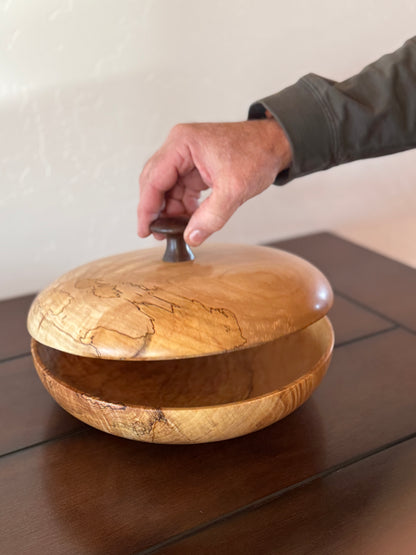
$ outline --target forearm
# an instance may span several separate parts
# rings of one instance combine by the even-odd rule
[[[293,158],[290,167],[279,174],[276,183],[283,184],[297,177],[354,160],[384,155],[416,147],[416,36],[394,53],[384,56],[348,80],[338,83],[313,74],[308,74],[292,86],[250,106],[249,119],[264,117],[265,109],[269,110],[282,127],[290,141]]]

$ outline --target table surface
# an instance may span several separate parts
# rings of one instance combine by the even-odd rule
[[[271,244],[300,255],[314,263],[327,275],[335,291],[335,303],[330,315],[337,335],[334,357],[326,377],[310,399],[293,414],[266,429],[241,438],[217,443],[187,446],[151,445],[113,437],[82,424],[58,407],[41,386],[31,360],[25,322],[32,295],[0,302],[0,403],[3,425],[0,431],[0,553],[109,554],[143,553],[330,554],[334,553],[408,555],[416,552],[416,270],[325,232]]]

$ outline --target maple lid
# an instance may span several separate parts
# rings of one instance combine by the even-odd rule
[[[322,318],[332,306],[333,294],[328,281],[317,268],[297,256],[274,248],[242,245],[208,245],[197,248],[195,259],[182,262],[166,262],[162,260],[163,250],[156,248],[136,251],[105,258],[86,264],[63,275],[38,295],[31,306],[28,318],[28,328],[32,337],[42,344],[79,356],[129,360],[172,359],[210,355],[252,347],[295,332]]]

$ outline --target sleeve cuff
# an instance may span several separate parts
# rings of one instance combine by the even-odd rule
[[[251,105],[249,111],[248,119],[259,119],[265,117],[265,109],[269,110],[282,127],[291,145],[293,158],[291,166],[279,174],[275,181],[275,185],[283,185],[294,179],[310,173],[329,168],[335,164],[334,147],[336,140],[334,127],[331,121],[331,115],[317,89],[314,85],[315,75],[310,74],[302,78],[298,82],[276,94],[265,98]]]

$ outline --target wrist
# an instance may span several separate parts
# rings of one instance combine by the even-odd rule
[[[260,120],[264,126],[264,130],[268,138],[268,146],[276,160],[279,170],[279,172],[288,168],[292,161],[292,149],[286,134],[280,124],[273,117],[270,113],[266,113],[266,119]]]

